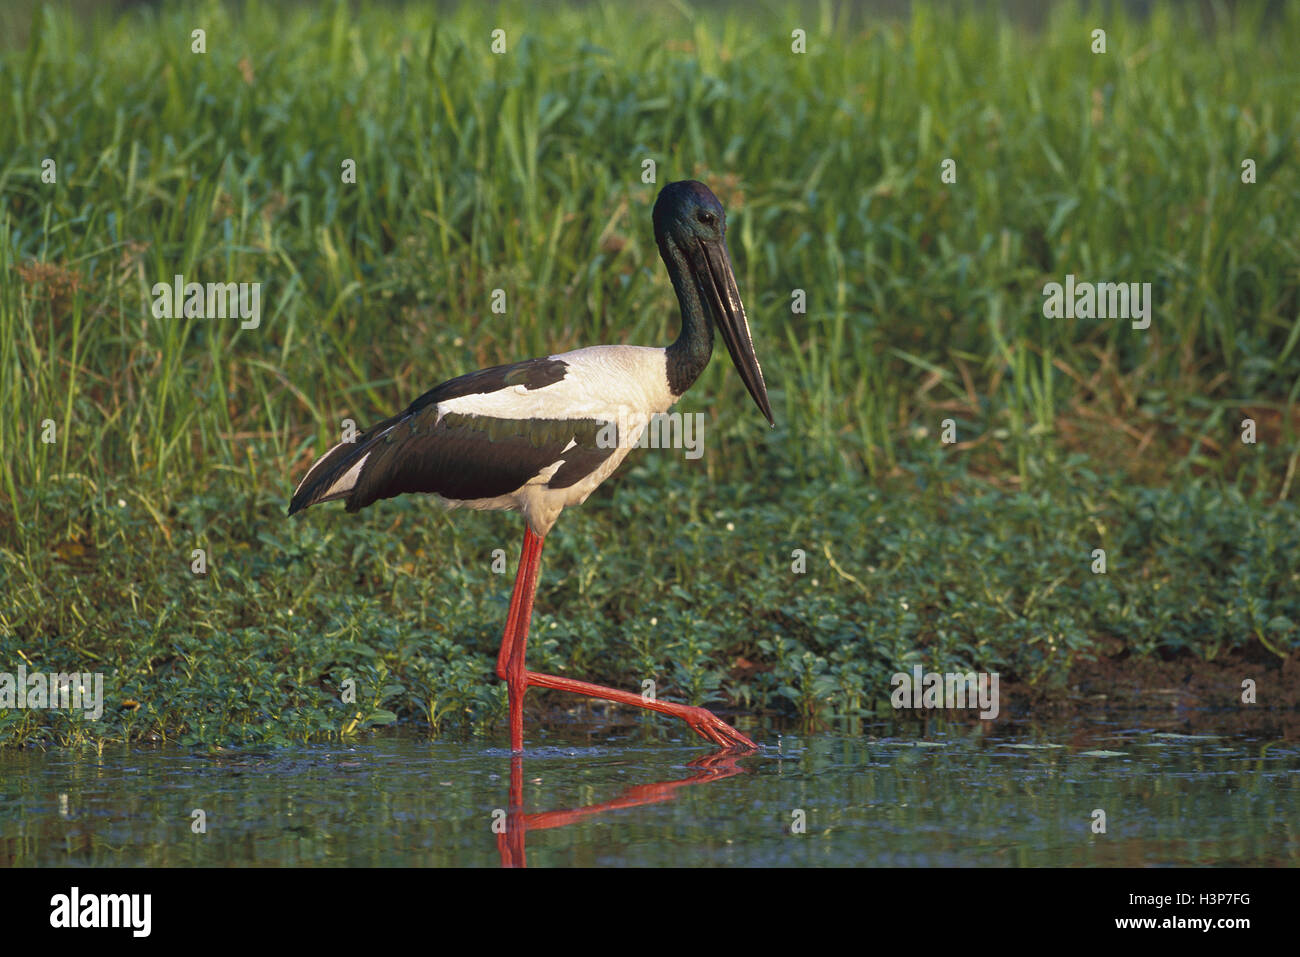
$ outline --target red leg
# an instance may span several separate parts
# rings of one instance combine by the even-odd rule
[[[523,700],[528,686],[552,688],[644,708],[682,719],[699,735],[722,747],[756,749],[754,742],[703,708],[646,699],[639,695],[568,678],[526,671],[524,665],[528,635],[538,579],[537,575],[544,541],[527,527],[505,632],[498,660],[497,674],[508,684],[512,752],[521,752],[523,748]]]
[[[640,695],[569,678],[532,672],[524,672],[527,685],[561,690],[639,707],[680,718],[695,732],[708,740],[725,748],[743,748],[756,750],[757,746],[747,737],[716,717],[704,708],[646,699]]]
[[[517,627],[519,605],[521,601],[522,588],[525,580],[524,565],[530,543],[531,529],[526,529],[524,545],[509,607],[507,620],[499,653],[496,674],[504,681],[508,676],[507,668],[514,643],[515,631]]]
[[[524,541],[505,631],[498,659],[497,674],[508,683],[509,709],[512,751],[521,752],[523,748],[523,703],[527,685],[524,668],[524,660],[533,602],[537,585],[537,571],[544,539],[535,535],[530,527],[526,527]]]

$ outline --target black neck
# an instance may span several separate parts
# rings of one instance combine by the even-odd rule
[[[660,238],[658,244],[679,302],[682,324],[679,336],[666,350],[668,384],[673,395],[679,396],[685,393],[697,379],[709,362],[713,346],[713,324],[700,299],[697,286],[692,278],[684,256],[675,245]]]

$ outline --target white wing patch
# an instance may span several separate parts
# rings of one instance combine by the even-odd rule
[[[351,490],[355,485],[361,471],[369,457],[370,453],[365,454],[342,476],[325,492],[323,498]]]
[[[560,459],[551,465],[547,466],[539,471],[537,475],[526,484],[530,485],[534,484],[545,485],[564,464],[564,460]]]
[[[368,453],[341,478],[333,484],[325,494],[332,494],[337,490],[342,491],[350,489],[354,486],[361,467],[370,454]],[[303,478],[295,490],[295,496],[313,477],[318,467],[327,460],[334,451],[346,444],[354,444],[340,442],[328,450],[325,455],[321,456]],[[398,423],[391,426],[375,437],[376,440],[383,437],[397,427]]]
[[[562,379],[532,391],[521,383],[489,393],[477,393],[438,402],[439,416],[451,412],[505,419],[579,419],[598,418],[617,421],[620,412],[649,414],[666,411],[674,402],[667,383],[665,349],[629,346],[596,346],[548,357],[564,362],[567,367]]]

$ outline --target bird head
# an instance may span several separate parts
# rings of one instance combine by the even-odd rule
[[[675,259],[684,263],[697,296],[709,319],[719,330],[734,364],[756,404],[770,423],[774,423],[767,392],[725,240],[726,224],[725,209],[711,190],[701,182],[687,180],[669,183],[660,192],[653,211],[655,233],[662,255],[671,268]]]

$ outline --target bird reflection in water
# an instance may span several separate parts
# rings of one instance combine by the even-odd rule
[[[526,867],[525,842],[528,831],[563,827],[605,812],[673,800],[678,789],[686,786],[716,782],[738,774],[747,773],[747,769],[737,765],[738,760],[748,755],[729,749],[723,749],[690,761],[686,766],[690,772],[687,776],[674,780],[631,787],[612,800],[573,809],[528,813],[523,811],[523,756],[517,752],[511,756],[509,807],[505,820],[505,830],[496,836],[502,867]]]

